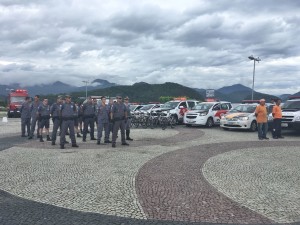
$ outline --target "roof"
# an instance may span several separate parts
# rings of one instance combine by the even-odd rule
[[[288,100],[296,100],[300,99],[300,96],[290,96]]]

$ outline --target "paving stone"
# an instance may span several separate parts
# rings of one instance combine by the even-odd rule
[[[89,141],[82,143],[81,139],[77,138],[80,147],[75,149],[67,145],[63,151],[49,142],[41,143],[35,139],[30,141],[24,138],[19,137],[20,124],[18,119],[12,119],[6,124],[0,124],[0,171],[0,224],[44,224],[132,224],[179,224],[250,224],[265,223],[269,224],[275,222],[258,212],[250,209],[235,201],[218,191],[219,186],[208,183],[201,173],[204,163],[212,157],[234,150],[238,151],[249,148],[257,149],[278,146],[299,146],[299,136],[292,135],[283,141],[273,140],[266,142],[257,142],[257,133],[241,132],[225,132],[216,127],[211,129],[194,127],[190,128],[179,126],[174,129],[132,129],[131,133],[134,140],[128,148],[117,144],[117,149],[112,149],[110,145],[97,146],[95,141]],[[285,211],[297,210],[298,205],[295,201],[293,204],[282,206],[281,222],[287,221]],[[294,218],[294,224],[300,221]],[[296,190],[290,193],[298,194]]]

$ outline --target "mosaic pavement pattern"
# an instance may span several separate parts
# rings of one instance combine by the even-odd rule
[[[257,133],[224,131],[216,127],[212,129],[200,128],[187,128],[180,125],[174,129],[132,129],[131,133],[134,140],[129,147],[118,145],[114,150],[110,145],[96,145],[95,140],[84,143],[77,138],[80,148],[72,148],[68,144],[63,152],[57,146],[51,146],[49,142],[41,143],[37,141],[19,137],[19,122],[15,120],[5,124],[0,124],[0,224],[142,224],[277,224],[296,224],[300,222],[300,182],[299,167],[300,145],[299,135],[290,135],[283,140],[257,141]]]

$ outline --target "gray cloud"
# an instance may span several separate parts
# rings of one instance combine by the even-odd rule
[[[70,0],[54,1],[28,0],[1,0],[0,5],[0,81],[6,84],[18,82],[34,84],[52,82],[58,80],[82,86],[82,80],[90,80],[94,78],[100,78],[121,84],[131,84],[142,81],[150,83],[175,82],[191,87],[204,88],[217,88],[238,83],[251,87],[253,64],[248,58],[249,55],[259,56],[263,59],[256,69],[256,90],[275,94],[299,91],[300,65],[299,47],[300,19],[298,12],[300,2],[292,0],[280,1],[261,1],[255,0],[245,1],[235,0],[229,2],[224,0],[208,1],[189,0],[185,1],[134,0],[130,1],[113,0],[103,2],[95,0],[87,1],[74,1]]]

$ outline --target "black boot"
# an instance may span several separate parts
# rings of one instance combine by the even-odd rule
[[[126,140],[127,140],[133,141],[132,137],[131,139],[129,135],[130,135],[130,130],[126,130]]]
[[[51,139],[49,135],[47,135],[47,141],[51,141]]]
[[[43,137],[44,136],[40,135],[40,142],[44,142]]]

